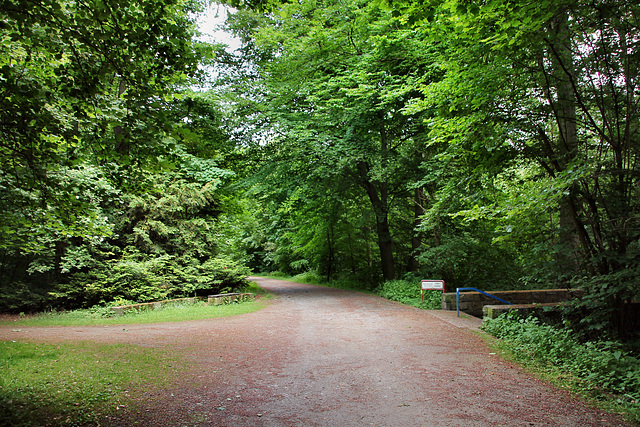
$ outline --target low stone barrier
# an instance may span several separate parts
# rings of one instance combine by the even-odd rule
[[[249,301],[254,299],[253,293],[225,293],[227,294],[208,295],[208,304],[213,305],[218,305],[229,304],[235,302]]]
[[[204,299],[197,297],[190,297],[186,298],[183,298],[167,300],[156,302],[143,303],[114,307],[109,308],[117,315],[124,315],[127,311],[136,310],[140,310],[157,309],[169,303],[180,302],[191,304]],[[253,293],[226,293],[228,294],[209,295],[207,298],[207,304],[214,305],[221,305],[236,302],[249,301],[254,299]]]
[[[167,300],[156,302],[142,303],[122,306],[114,307],[109,308],[117,315],[124,315],[127,311],[136,310],[142,310],[155,309],[159,308],[163,305],[170,303],[178,302],[182,302],[192,304],[199,298],[191,297],[187,298],[183,298]]]
[[[515,305],[543,305],[556,304],[582,297],[584,291],[577,289],[550,289],[548,290],[531,290],[509,291],[487,291],[491,294]],[[471,291],[469,292],[460,292],[460,310],[470,315],[477,317],[483,317],[483,307],[488,305],[493,307],[502,306],[496,300],[478,292]],[[444,293],[442,301],[442,310],[456,310],[456,293]],[[510,306],[504,305],[505,308]]]
[[[533,314],[539,316],[544,307],[556,307],[565,303],[563,302],[556,303],[522,304],[505,305],[507,304],[493,305],[483,305],[483,318],[495,319],[504,313],[516,310],[521,314],[527,316]]]

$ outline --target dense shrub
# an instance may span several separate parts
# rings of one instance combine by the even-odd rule
[[[440,291],[425,291],[423,297],[423,301],[421,301],[421,295],[419,282],[400,280],[385,281],[381,286],[376,289],[376,294],[388,299],[410,305],[428,309],[438,309],[441,307],[442,295]]]
[[[544,364],[572,374],[583,381],[588,389],[601,389],[618,395],[640,411],[640,359],[623,348],[621,344],[613,341],[581,343],[571,330],[558,328],[543,324],[535,317],[523,318],[514,313],[510,313],[495,319],[487,319],[483,326],[485,331],[506,341],[511,349],[513,349],[518,357],[536,360]]]
[[[130,253],[121,259],[103,265],[88,272],[75,274],[69,283],[60,285],[55,295],[57,299],[56,306],[69,308],[108,304],[114,301],[148,302],[180,297],[197,296],[219,293],[224,290],[241,288],[247,284],[245,277],[249,274],[249,270],[235,261],[213,257],[203,262],[193,259],[187,264],[184,259],[177,259],[172,256],[149,257],[139,253]]]
[[[28,286],[21,282],[15,282],[10,286],[0,286],[0,312],[7,313],[30,312],[44,309],[51,298],[48,294],[46,288],[40,288],[33,286]]]

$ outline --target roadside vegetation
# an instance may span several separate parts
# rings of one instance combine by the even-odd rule
[[[624,346],[619,342],[607,340],[593,341],[583,341],[569,328],[560,328],[545,324],[534,317],[523,318],[512,311],[495,319],[484,319],[483,330],[500,339],[491,343],[504,356],[515,361],[542,378],[562,387],[570,390],[593,402],[606,411],[622,413],[632,421],[640,425],[640,353],[640,348],[630,345]]]
[[[171,322],[172,315],[158,311],[109,319],[108,306],[206,295],[244,288],[250,271],[281,271],[295,280],[369,292],[423,308],[438,308],[436,292],[428,292],[421,303],[417,277],[445,280],[448,291],[471,285],[484,290],[563,288],[583,289],[584,297],[572,304],[563,333],[575,332],[583,344],[599,349],[627,348],[638,338],[640,281],[640,66],[640,4],[630,0],[494,0],[490,1],[232,0],[224,27],[242,46],[233,51],[198,34],[198,20],[213,4],[208,0],[99,0],[94,7],[73,0],[5,1],[0,7],[0,229],[0,313],[48,313],[23,322]],[[209,315],[209,307],[184,308],[193,319]],[[626,352],[614,349],[614,355],[627,362]]]
[[[17,317],[13,317],[9,320],[0,321],[0,324],[10,324],[16,327],[41,326],[73,326],[116,325],[173,322],[197,320],[230,316],[248,313],[258,310],[264,306],[262,301],[270,298],[270,295],[254,283],[251,283],[241,291],[254,293],[258,299],[254,301],[248,301],[214,306],[202,301],[197,301],[193,304],[183,302],[169,303],[155,309],[131,310],[126,312],[122,315],[117,315],[107,306],[98,306],[88,309],[81,309],[66,311],[52,311],[29,315],[21,315]]]
[[[90,342],[66,342],[55,344],[32,343],[7,340],[0,343],[0,425],[23,426],[43,425],[64,426],[87,425],[101,425],[120,410],[131,410],[137,403],[129,398],[138,392],[140,387],[148,387],[150,377],[157,387],[167,386],[170,378],[179,378],[178,372],[188,368],[189,362],[181,359],[175,353],[129,345],[109,345]],[[15,329],[37,326],[100,326],[187,321],[223,317],[252,312],[264,307],[260,300],[216,306],[208,306],[203,303],[189,304],[184,303],[167,305],[157,309],[132,311],[116,318],[108,308],[45,313],[1,322],[10,325]],[[254,284],[246,290],[261,293],[261,299],[270,298]]]

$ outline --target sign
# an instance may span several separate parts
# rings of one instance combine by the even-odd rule
[[[444,294],[445,290],[445,284],[443,280],[421,280],[421,301],[423,301],[423,291],[426,290],[441,290]]]
[[[442,290],[444,293],[444,281],[442,280],[422,280],[421,283],[421,289],[424,290]]]

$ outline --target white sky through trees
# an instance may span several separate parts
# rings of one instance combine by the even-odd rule
[[[208,42],[223,43],[230,47],[226,50],[232,52],[240,47],[240,41],[231,34],[225,31],[221,28],[224,24],[228,11],[233,11],[233,9],[228,6],[220,4],[211,4],[202,15],[199,16],[197,21],[199,29],[201,33],[200,39]]]

